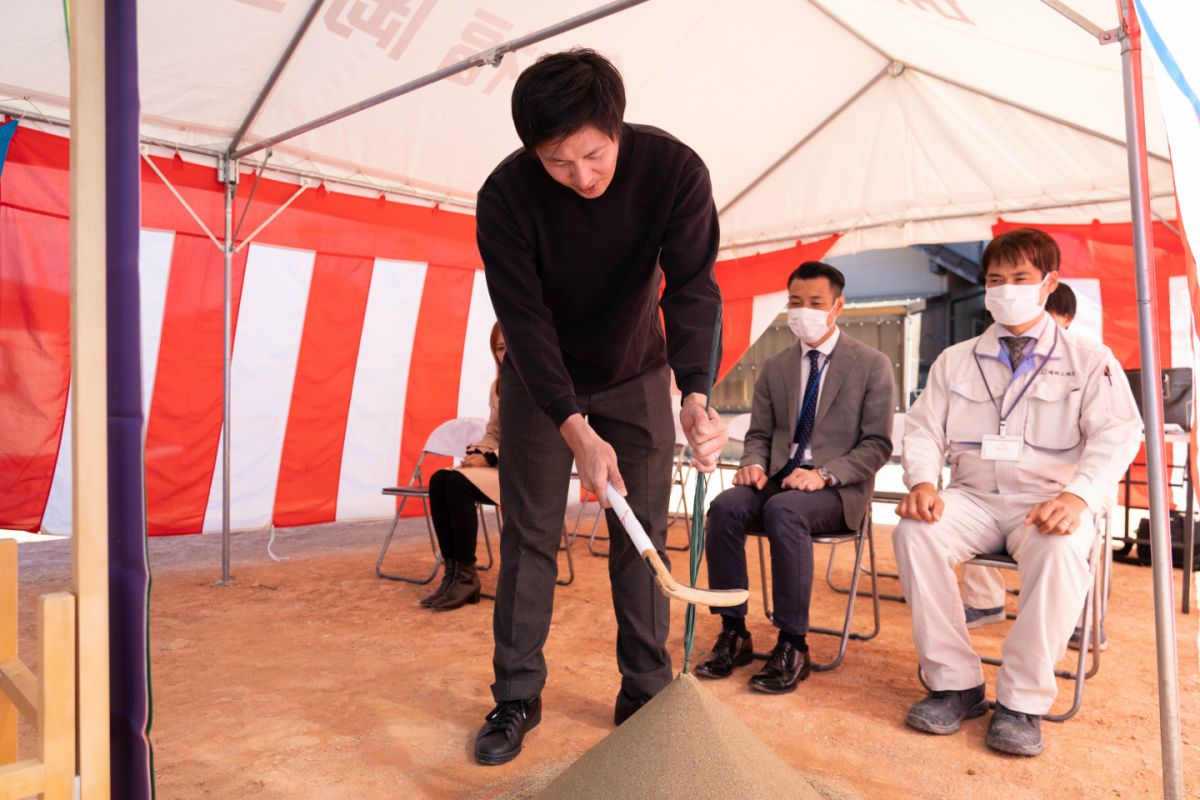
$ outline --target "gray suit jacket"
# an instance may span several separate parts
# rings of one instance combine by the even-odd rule
[[[811,443],[814,465],[828,470],[839,480],[846,527],[856,530],[867,511],[877,470],[887,463],[893,449],[891,435],[895,397],[892,365],[884,354],[842,333],[831,355],[821,392]],[[803,392],[801,384],[802,346],[798,343],[767,360],[756,383],[750,425],[745,438],[741,466],[760,465],[771,477],[788,463]]]

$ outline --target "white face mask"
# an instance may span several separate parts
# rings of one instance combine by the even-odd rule
[[[792,332],[804,342],[809,343],[815,342],[822,338],[830,329],[829,319],[830,311],[826,310],[809,308],[789,308],[787,312],[788,325]]]
[[[1006,326],[1018,325],[1032,321],[1042,312],[1044,304],[1040,294],[1047,278],[1038,284],[1005,284],[986,288],[985,306],[997,323]]]

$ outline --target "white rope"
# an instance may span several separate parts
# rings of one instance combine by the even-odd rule
[[[280,562],[288,559],[288,557],[277,556],[273,550],[273,546],[277,531],[276,527],[272,525],[269,540],[267,546],[267,552],[269,557],[276,562]]]

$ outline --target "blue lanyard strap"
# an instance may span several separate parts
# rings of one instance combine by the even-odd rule
[[[1003,397],[998,401],[990,387],[982,368],[977,352],[978,342],[972,353],[978,371],[992,403],[996,408],[999,418],[999,423],[1001,435],[1005,429],[1007,419],[1035,381],[1046,364],[1055,353],[1059,339],[1059,329],[1055,325],[1055,336],[1050,350],[1044,358],[1040,366],[1036,366],[1031,375],[1009,407],[1008,411],[1004,412],[1002,407]],[[1013,365],[1011,369],[1015,371],[1019,365]]]

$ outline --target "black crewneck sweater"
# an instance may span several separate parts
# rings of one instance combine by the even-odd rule
[[[608,389],[669,363],[682,393],[705,392],[714,324],[721,298],[712,272],[720,236],[707,167],[692,150],[660,129],[624,123],[613,178],[603,196],[587,200],[551,178],[535,155],[521,150],[507,157],[490,175],[477,195],[477,238],[493,306],[505,335],[508,356],[534,399],[557,426],[578,411],[576,395]],[[666,331],[665,342],[657,311],[660,305]],[[666,283],[660,301],[660,267]]]

